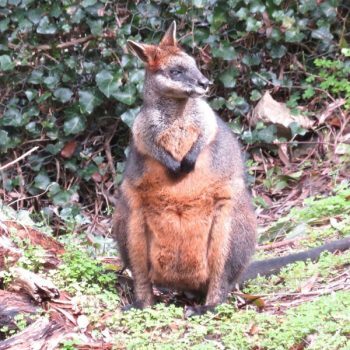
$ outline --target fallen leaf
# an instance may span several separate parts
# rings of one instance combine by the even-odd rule
[[[300,114],[296,115],[292,114],[291,110],[287,107],[285,103],[279,102],[273,99],[269,92],[267,90],[253,110],[250,117],[250,122],[254,127],[258,121],[262,121],[269,124],[275,124],[281,128],[286,132],[290,133],[289,125],[295,121],[300,127],[307,129],[311,129],[313,125],[312,121],[306,117]]]
[[[265,303],[263,299],[259,296],[243,293],[238,293],[234,292],[233,294],[243,299],[243,301],[244,299],[246,304],[254,304],[261,310],[265,307]]]
[[[344,105],[346,101],[342,98],[340,98],[336,100],[328,105],[321,115],[317,116],[318,122],[318,124],[324,124],[327,119],[333,114],[333,111],[340,107]]]
[[[75,151],[77,146],[77,142],[73,140],[74,141],[70,141],[66,144],[65,145],[61,151],[61,153],[60,153],[63,158],[71,158]]]
[[[286,167],[290,165],[290,161],[288,153],[287,144],[280,144],[278,148],[278,153],[279,157]]]
[[[92,175],[92,179],[96,182],[100,182],[102,181],[102,177],[100,173],[96,172]]]
[[[255,323],[251,323],[249,327],[248,334],[250,335],[254,335],[258,333],[259,332],[259,328],[257,324]]]

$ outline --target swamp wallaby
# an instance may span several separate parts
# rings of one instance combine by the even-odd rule
[[[205,295],[205,305],[198,308],[193,312],[202,313],[225,301],[232,286],[241,279],[254,251],[256,242],[256,220],[250,197],[245,186],[243,164],[239,144],[226,124],[218,118],[203,97],[207,90],[209,81],[198,69],[194,59],[181,50],[176,41],[176,25],[173,21],[158,46],[127,41],[129,49],[145,63],[144,103],[133,125],[130,149],[115,211],[113,229],[124,264],[131,269],[134,280],[135,301],[133,306],[141,308],[151,306],[154,301],[152,289],[153,284],[185,291],[198,292]],[[259,272],[257,266],[253,265],[248,271],[249,278]]]

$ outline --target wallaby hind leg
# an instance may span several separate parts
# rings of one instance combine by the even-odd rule
[[[229,288],[227,277],[225,273],[225,265],[229,252],[229,239],[231,224],[232,200],[230,198],[219,200],[216,205],[215,214],[210,233],[208,251],[209,277],[209,282],[207,287],[205,305],[186,308],[185,313],[186,317],[203,314],[209,311],[214,311],[216,306],[226,300],[228,294]]]
[[[112,235],[116,239],[120,256],[122,260],[124,266],[122,267],[126,268],[126,267],[130,268],[130,264],[127,243],[127,224],[128,218],[130,214],[130,210],[127,204],[123,195],[119,194],[116,205],[113,217]]]
[[[251,258],[255,251],[256,239],[256,218],[249,202],[241,202],[239,208],[234,209],[232,216],[233,216],[231,228],[229,247],[229,252],[225,266],[225,277],[229,286],[229,290],[232,290],[241,275],[249,264]]]
[[[130,209],[123,197],[121,196],[118,200],[114,217],[113,232],[116,238],[121,256],[125,266],[130,268],[132,272],[134,283],[134,290],[135,300],[131,307],[142,308],[153,305],[154,301],[152,286],[148,276],[149,275],[148,266],[148,251],[146,235],[146,226],[144,220],[142,209]]]
[[[131,211],[128,223],[128,229],[130,233],[128,237],[128,248],[130,261],[134,282],[134,289],[135,299],[134,306],[138,308],[142,308],[154,305],[154,297],[151,282],[149,278],[149,266],[148,249],[146,235],[146,226],[142,209],[135,209]]]
[[[212,226],[209,247],[208,258],[210,266],[210,278],[206,298],[205,305],[187,308],[186,313],[186,317],[190,316],[202,314],[208,311],[214,311],[217,305],[226,301],[228,295],[233,285],[245,268],[249,262],[250,258],[254,251],[255,243],[255,218],[252,209],[247,205],[240,203],[240,208],[233,208],[232,200],[223,200],[218,208]]]

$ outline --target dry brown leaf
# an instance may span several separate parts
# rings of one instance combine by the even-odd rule
[[[333,102],[328,105],[321,115],[317,116],[318,122],[318,124],[324,124],[327,119],[333,114],[334,110],[335,110],[344,105],[346,101],[342,98],[338,98],[340,99],[337,99]]]
[[[96,172],[95,173],[94,172],[92,176],[91,176],[94,181],[96,182],[100,182],[102,181],[102,177],[100,173]]]
[[[301,115],[293,115],[290,110],[285,103],[279,102],[273,99],[269,92],[267,90],[253,110],[250,117],[250,123],[255,126],[259,120],[269,124],[274,124],[280,127],[289,133],[289,126],[292,122],[296,122],[302,127],[306,129],[311,129],[313,125],[312,121],[306,117]]]
[[[252,336],[259,333],[259,328],[257,324],[255,323],[251,323],[249,327],[248,334]]]
[[[71,158],[75,151],[77,146],[77,142],[73,140],[74,141],[70,141],[67,143],[65,145],[61,151],[61,156],[65,158]]]
[[[290,161],[288,153],[287,144],[280,144],[278,148],[278,153],[279,157],[284,164],[286,166],[290,166]]]

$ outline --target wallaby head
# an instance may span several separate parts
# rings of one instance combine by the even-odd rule
[[[159,95],[177,99],[181,99],[201,96],[205,94],[209,85],[209,81],[199,70],[194,59],[183,51],[178,45],[176,38],[176,24],[174,21],[164,35],[159,45],[152,45],[139,43],[129,40],[128,47],[132,53],[141,59],[146,65],[146,72],[145,87],[149,92],[149,89],[154,91]]]

